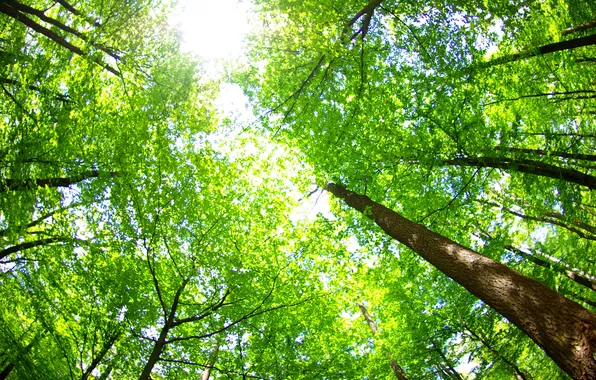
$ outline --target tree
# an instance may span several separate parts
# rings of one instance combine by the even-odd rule
[[[356,194],[334,183],[329,183],[325,189],[344,201],[351,207],[369,217],[388,234],[419,254],[426,260],[492,307],[517,326],[546,351],[560,367],[575,378],[590,378],[596,376],[596,362],[592,355],[596,342],[594,335],[596,327],[596,315],[562,296],[540,283],[427,229],[423,226],[412,222],[393,211],[373,201],[365,195]]]

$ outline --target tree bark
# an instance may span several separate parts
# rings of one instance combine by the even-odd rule
[[[560,295],[543,284],[430,230],[373,201],[369,197],[352,192],[337,184],[329,183],[325,189],[344,201],[351,207],[369,217],[390,236],[407,246],[439,270],[490,306],[519,328],[544,350],[562,369],[575,379],[596,379],[596,361],[593,356],[596,352],[596,315],[578,304]]]
[[[540,46],[526,51],[508,55],[490,60],[479,65],[482,67],[491,67],[524,59],[536,56],[544,55],[555,52],[560,51],[576,49],[577,48],[596,44],[596,34],[587,36]]]
[[[394,360],[390,358],[389,363],[395,375],[398,380],[409,380],[408,376],[398,363]],[[371,330],[374,336],[377,332],[376,325],[370,316],[367,310],[363,304],[357,304],[360,310]]]
[[[558,179],[588,187],[591,190],[596,189],[596,177],[583,173],[573,169],[563,168],[550,164],[539,161],[523,159],[513,159],[502,157],[464,157],[440,161],[440,163],[445,165],[462,166],[487,167],[516,171],[551,178]]]

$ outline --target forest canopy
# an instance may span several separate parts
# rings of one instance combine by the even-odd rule
[[[596,3],[587,0],[459,1],[327,1],[252,0],[253,32],[247,38],[243,59],[227,62],[225,76],[213,77],[211,63],[181,49],[182,38],[168,20],[175,4],[163,0],[7,0],[0,2],[0,322],[0,379],[388,379],[596,379],[596,200]],[[232,85],[242,90],[255,117],[248,121],[224,113],[218,105],[220,88]]]

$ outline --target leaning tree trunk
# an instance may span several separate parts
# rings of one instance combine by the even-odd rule
[[[329,183],[325,189],[345,201],[348,205],[369,217],[389,235],[410,248],[443,273],[457,282],[517,326],[535,342],[566,372],[575,379],[596,379],[596,361],[593,356],[596,352],[596,315],[578,304],[564,297],[541,283],[430,230],[373,201],[369,197],[352,192],[337,184]]]
[[[394,360],[390,358],[389,363],[394,373],[395,377],[399,380],[409,380],[408,376],[400,365]],[[376,335],[377,331],[376,325],[369,314],[367,310],[363,304],[357,304],[360,310],[371,330],[373,335]]]
[[[596,34],[573,39],[544,45],[530,49],[526,51],[508,55],[485,62],[479,65],[481,67],[490,67],[525,59],[536,56],[539,56],[555,52],[574,49],[586,46],[595,45],[596,43]]]

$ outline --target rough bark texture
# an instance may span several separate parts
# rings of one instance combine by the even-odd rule
[[[390,358],[389,363],[395,375],[398,380],[409,380],[408,376],[398,363],[394,360]],[[377,332],[376,325],[370,316],[367,310],[363,304],[357,304],[360,310],[371,330],[374,336]]]
[[[564,297],[537,281],[523,275],[497,262],[407,219],[393,211],[365,196],[354,193],[339,185],[329,183],[325,189],[345,201],[348,205],[368,216],[389,235],[410,248],[446,275],[454,280],[509,320],[523,331],[535,342],[566,372],[575,379],[596,379],[596,361],[593,356],[596,352],[596,315],[578,304]]]

